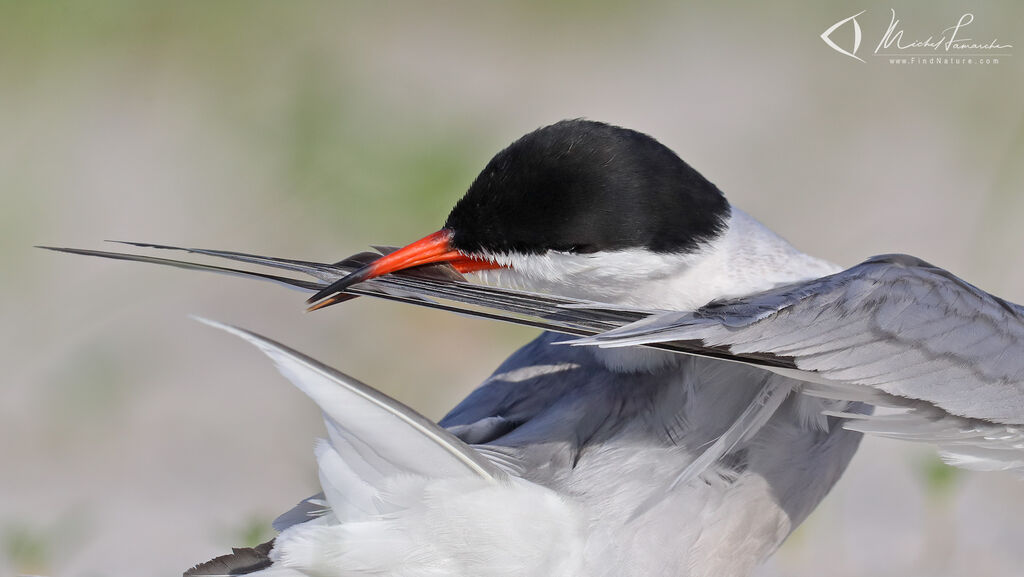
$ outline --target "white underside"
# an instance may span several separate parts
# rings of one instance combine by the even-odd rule
[[[271,555],[277,565],[308,575],[324,577],[351,577],[373,575],[409,577],[469,576],[490,577],[536,576],[575,577],[581,574],[585,528],[580,508],[561,499],[552,491],[520,479],[508,478],[497,484],[478,479],[430,479],[419,476],[399,476],[386,479],[374,496],[377,513],[340,520],[333,516],[291,527],[279,535]]]

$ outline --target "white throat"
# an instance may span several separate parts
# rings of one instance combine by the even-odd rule
[[[510,268],[475,272],[477,279],[488,284],[648,309],[671,310],[694,310],[713,300],[742,296],[766,290],[783,284],[816,278],[840,271],[841,267],[803,253],[743,211],[733,207],[725,231],[718,237],[687,253],[655,253],[641,249],[579,254],[551,251],[542,255],[500,254],[487,256]],[[654,370],[672,361],[672,353],[635,349],[600,350],[610,368],[617,370]]]
[[[655,253],[641,249],[579,254],[551,251],[541,255],[504,254],[487,254],[489,258],[511,268],[482,271],[474,274],[476,279],[487,284],[649,309],[693,310],[713,300],[755,293],[783,284],[824,276],[840,271],[840,267],[801,252],[743,211],[733,207],[724,232],[718,237],[687,253]]]

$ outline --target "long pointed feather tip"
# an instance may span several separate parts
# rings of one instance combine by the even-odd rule
[[[259,346],[265,339],[256,334],[244,329],[200,316],[195,314],[189,314],[188,317],[205,325],[221,330],[239,337],[246,341]]]
[[[255,346],[266,354],[272,351],[279,352],[286,352],[281,350],[283,346],[278,343],[251,331],[232,325],[212,320],[198,315],[188,314],[189,317],[201,323],[226,332],[236,336]],[[277,364],[276,360],[272,359]]]

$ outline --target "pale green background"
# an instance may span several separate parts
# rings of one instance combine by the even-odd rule
[[[1024,301],[1024,48],[997,66],[892,66],[869,55],[895,7],[909,33],[927,36],[973,11],[976,37],[1024,44],[1024,4],[1015,1],[931,2],[646,4],[602,2],[40,2],[0,0],[0,352],[0,572],[69,576],[168,576],[245,541],[260,539],[267,520],[316,489],[311,440],[322,431],[317,411],[251,348],[185,318],[191,312],[261,331],[364,379],[436,419],[533,332],[363,299],[316,314],[304,315],[301,294],[242,280],[47,253],[29,247],[37,243],[103,248],[102,239],[144,240],[322,260],[337,259],[373,243],[402,244],[439,228],[449,208],[492,154],[523,132],[563,118],[585,116],[650,132],[694,165],[742,207],[806,250],[848,266],[874,254],[898,251],[919,255],[1011,300]],[[1024,486],[1008,475],[950,475],[923,449],[869,440],[836,490],[761,574],[803,576],[1020,575],[1024,564]],[[864,64],[830,50],[818,36],[830,24],[862,10]]]

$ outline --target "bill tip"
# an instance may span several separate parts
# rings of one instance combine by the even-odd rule
[[[307,307],[306,312],[312,312],[331,305],[338,301],[335,297],[330,297],[320,301]]]

